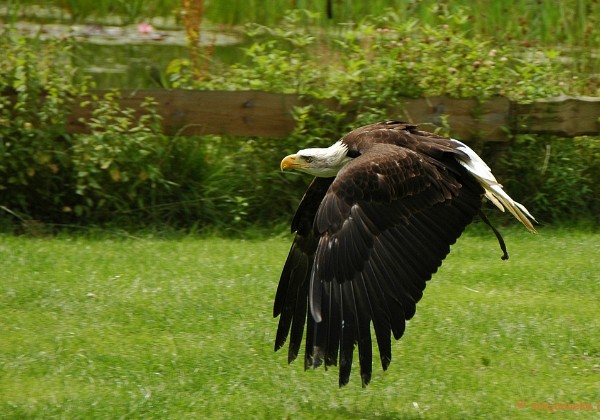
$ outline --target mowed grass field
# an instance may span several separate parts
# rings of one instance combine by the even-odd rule
[[[393,345],[393,362],[386,373],[376,364],[372,384],[362,390],[356,364],[348,387],[337,388],[337,368],[304,371],[300,360],[288,367],[286,352],[272,352],[277,320],[272,318],[272,302],[291,236],[249,240],[189,236],[172,238],[122,237],[113,234],[73,235],[39,238],[0,236],[0,417],[13,418],[477,418],[527,418],[549,414],[542,409],[569,411],[568,415],[600,416],[600,235],[591,231],[544,228],[535,236],[515,227],[503,230],[510,255],[509,261],[500,261],[501,253],[492,232],[478,228],[467,230],[428,286],[404,337]]]

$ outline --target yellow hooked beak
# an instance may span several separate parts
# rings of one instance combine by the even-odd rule
[[[280,165],[281,171],[287,170],[302,169],[306,169],[310,166],[301,158],[297,154],[293,154],[287,156],[282,160]]]

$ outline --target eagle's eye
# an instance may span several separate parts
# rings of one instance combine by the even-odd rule
[[[308,163],[311,163],[313,160],[314,159],[313,156],[302,156],[304,160]]]

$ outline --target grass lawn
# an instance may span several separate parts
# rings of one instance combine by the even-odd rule
[[[79,418],[317,418],[522,418],[546,415],[543,404],[588,418],[600,412],[600,234],[584,230],[542,228],[538,236],[513,228],[503,229],[511,259],[503,262],[493,233],[470,229],[459,241],[437,275],[432,279],[402,340],[394,343],[392,364],[386,373],[376,366],[372,384],[362,390],[356,365],[347,388],[337,388],[337,368],[304,372],[300,362],[287,366],[285,352],[272,352],[277,321],[271,317],[273,297],[291,237],[256,240],[186,237],[170,238],[122,238],[112,235],[31,238],[0,235],[0,417]],[[594,414],[585,406],[565,406],[569,403],[591,404]]]

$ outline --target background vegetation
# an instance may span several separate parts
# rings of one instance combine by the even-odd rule
[[[454,14],[445,10],[437,16],[440,25],[430,25],[392,11],[378,17],[368,17],[337,35],[319,30],[317,15],[300,10],[286,15],[277,27],[254,24],[246,28],[251,41],[244,61],[218,70],[207,67],[199,74],[198,64],[188,59],[175,60],[166,72],[164,81],[173,87],[192,89],[251,89],[296,93],[316,99],[332,99],[356,105],[351,113],[314,106],[296,109],[297,131],[286,139],[247,139],[212,136],[200,138],[170,137],[161,132],[159,116],[154,112],[150,97],[145,117],[136,120],[131,109],[120,109],[114,93],[89,100],[95,116],[88,124],[89,135],[67,135],[64,120],[74,96],[86,95],[91,83],[71,64],[69,43],[25,39],[7,30],[0,39],[5,57],[0,64],[0,87],[13,97],[0,96],[0,184],[4,220],[59,226],[90,224],[143,225],[154,224],[196,230],[214,227],[235,232],[254,226],[271,226],[288,220],[307,182],[307,177],[278,174],[277,165],[283,155],[308,145],[327,145],[353,127],[394,116],[388,110],[400,96],[446,95],[484,99],[499,94],[522,102],[590,88],[589,80],[577,77],[558,60],[553,50],[532,50],[514,43],[498,44],[495,39],[473,32],[469,16],[460,11]],[[582,218],[595,219],[600,212],[599,138],[562,139],[544,136],[517,136],[512,147],[499,154],[483,142],[474,145],[491,163],[512,194],[530,208],[542,222]]]
[[[598,2],[591,0],[566,0],[559,3],[551,1],[456,0],[445,2],[430,0],[371,0],[367,1],[323,0],[293,0],[289,1],[267,0],[203,0],[204,16],[213,23],[235,25],[252,22],[271,25],[279,23],[290,9],[303,9],[320,14],[319,25],[335,25],[339,23],[358,22],[365,16],[385,14],[389,10],[397,10],[407,20],[414,18],[425,24],[437,25],[441,23],[439,16],[445,14],[465,13],[469,19],[469,27],[478,33],[504,41],[517,39],[522,42],[545,42],[551,45],[580,43],[590,45],[600,43],[599,34],[595,31],[600,15]],[[44,5],[55,7],[54,15],[31,6],[39,6],[39,2],[32,0],[2,1],[16,19],[20,16],[70,19],[81,21],[113,22],[117,18],[123,23],[134,23],[142,19],[173,18],[173,13],[182,9],[182,0],[49,0]],[[331,4],[331,14],[327,12],[327,4]]]

